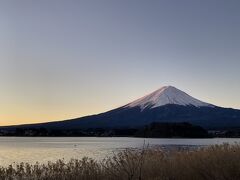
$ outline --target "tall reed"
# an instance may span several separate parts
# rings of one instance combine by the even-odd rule
[[[21,163],[17,165],[9,165],[9,167],[0,167],[0,179],[3,180],[81,180],[194,180],[240,180],[240,145],[238,144],[232,145],[224,144],[220,145],[211,146],[194,150],[174,150],[166,152],[159,148],[151,148],[145,147],[141,150],[133,149],[127,149],[101,161],[100,162],[86,157],[80,160],[73,159],[68,162],[59,159],[57,162],[49,162],[46,164],[35,164]]]

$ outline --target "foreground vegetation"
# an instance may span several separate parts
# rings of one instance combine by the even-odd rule
[[[195,150],[172,150],[167,152],[157,148],[144,148],[141,150],[136,150],[128,149],[120,152],[100,162],[88,158],[84,158],[80,160],[72,160],[66,163],[62,159],[54,163],[50,162],[48,164],[42,165],[37,163],[34,165],[26,164],[22,163],[18,165],[11,165],[6,168],[0,168],[0,180],[22,180],[26,179],[51,180],[136,180],[199,180],[204,179],[215,180],[240,180],[240,144],[233,145],[223,144]]]

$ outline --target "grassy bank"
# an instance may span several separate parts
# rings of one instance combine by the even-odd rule
[[[217,180],[240,180],[240,145],[229,145],[225,144],[225,145],[212,146],[192,151],[178,151],[164,152],[160,149],[156,149],[146,148],[142,150],[125,150],[100,162],[88,158],[84,158],[81,160],[72,160],[69,162],[64,162],[62,159],[54,163],[49,162],[48,164],[43,165],[37,164],[33,165],[21,163],[21,164],[14,166],[10,165],[9,167],[0,169],[0,180],[11,180],[15,179],[19,180],[23,179],[56,180],[118,180],[129,180],[133,179],[140,180],[198,180],[202,179]]]

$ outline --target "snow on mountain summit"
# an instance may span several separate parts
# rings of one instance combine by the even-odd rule
[[[209,107],[214,107],[214,105],[206,103],[194,98],[182,91],[172,86],[165,86],[155,91],[150,94],[145,96],[130,103],[125,106],[126,107],[140,107],[141,109],[142,110],[146,108],[153,108],[169,104],[183,105],[185,106],[190,105],[198,107],[206,106]]]

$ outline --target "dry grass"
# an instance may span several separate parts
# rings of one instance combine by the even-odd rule
[[[200,180],[204,179],[211,180],[240,180],[240,145],[231,145],[225,144],[223,145],[218,145],[191,151],[183,150],[185,151],[176,151],[166,152],[159,149],[144,148],[141,150],[133,150],[129,149],[119,152],[119,153],[100,162],[88,158],[84,158],[81,160],[72,160],[66,163],[61,159],[54,163],[49,162],[48,164],[42,165],[38,164],[32,165],[22,163],[14,167],[11,165],[7,168],[0,168],[0,180],[22,180],[29,179],[36,180],[34,179],[43,180],[194,180]]]

